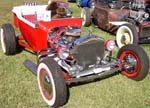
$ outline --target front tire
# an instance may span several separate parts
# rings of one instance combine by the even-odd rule
[[[0,35],[1,41],[1,45],[3,53],[7,55],[11,55],[16,53],[16,48],[17,44],[16,39],[15,31],[12,25],[10,24],[3,24],[1,28],[1,37]]]
[[[121,70],[124,75],[134,80],[139,81],[143,79],[147,76],[149,69],[149,62],[148,57],[144,50],[140,47],[136,45],[127,45],[123,47],[119,50],[117,57],[120,59],[122,63],[121,64],[122,70]]]
[[[135,26],[134,26],[130,24],[124,24],[120,26],[117,31],[116,36],[116,42],[119,48],[120,48],[128,44],[138,44],[138,34],[136,29]]]
[[[49,58],[50,59],[45,59],[42,61],[40,63],[38,67],[37,76],[38,83],[40,91],[41,94],[44,100],[49,106],[53,107],[57,107],[61,106],[65,104],[67,100],[67,87],[65,81],[65,80],[61,71],[60,67],[58,65],[53,59]]]
[[[88,27],[86,26],[90,26],[91,22],[91,16],[90,9],[88,7],[84,7],[81,12],[82,24],[82,25]]]

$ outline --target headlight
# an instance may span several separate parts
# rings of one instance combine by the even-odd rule
[[[147,18],[145,19],[149,18],[149,14],[148,13],[144,13],[144,18]]]
[[[69,55],[69,50],[67,48],[63,47],[59,47],[58,50],[58,55],[60,59],[64,60],[68,58],[70,54]]]
[[[105,43],[105,49],[108,51],[112,51],[113,50],[115,46],[115,42],[112,40],[107,40]]]

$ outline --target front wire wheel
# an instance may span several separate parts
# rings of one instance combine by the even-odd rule
[[[127,45],[123,47],[119,50],[117,57],[119,58],[122,63],[121,64],[122,70],[121,70],[124,75],[134,80],[135,80],[139,81],[143,79],[147,76],[149,69],[149,61],[147,55],[144,50],[140,47],[136,45]]]
[[[38,83],[40,91],[41,94],[45,102],[50,106],[55,108],[63,105],[67,102],[67,88],[63,75],[59,66],[58,65],[53,59],[49,58],[50,59],[45,59],[42,61],[40,63],[38,67],[37,76]]]

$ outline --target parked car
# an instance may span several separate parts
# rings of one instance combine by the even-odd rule
[[[81,16],[83,19],[83,25],[85,26],[89,26],[91,23],[92,22],[102,29],[108,31],[112,33],[116,33],[116,41],[119,47],[121,47],[127,44],[136,44],[138,43],[138,39],[143,39],[149,41],[150,39],[150,15],[150,1],[148,0],[105,0],[95,0],[96,4],[94,9],[91,13],[88,7],[87,9],[86,7],[82,9]]]
[[[94,8],[95,6],[95,0],[76,0],[77,6],[81,7],[85,7]]]
[[[14,29],[12,25],[8,23],[2,25],[1,30],[1,36],[0,34],[2,50],[4,54],[9,55],[15,54],[17,49],[17,45],[27,49],[31,51],[37,55],[37,65],[28,59],[24,61],[24,65],[37,76],[38,83],[40,92],[45,102],[50,106],[55,108],[63,105],[67,102],[68,98],[68,85],[74,83],[92,81],[96,79],[104,78],[119,72],[132,79],[138,81],[143,80],[147,76],[149,68],[149,63],[148,58],[145,52],[142,48],[137,45],[127,45],[121,48],[118,52],[116,57],[113,55],[112,57],[112,52],[116,46],[114,40],[105,40],[101,37],[95,35],[91,33],[81,36],[82,18],[72,18],[63,12],[68,13],[68,9],[65,2],[55,1],[48,5],[33,5],[35,6],[27,5],[15,6],[12,11],[14,18],[14,26],[20,30],[21,34],[16,37]],[[56,5],[56,16],[51,14],[54,14],[53,10]]]

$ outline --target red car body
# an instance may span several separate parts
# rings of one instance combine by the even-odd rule
[[[19,28],[22,36],[20,36],[18,37],[18,41],[20,45],[31,50],[35,52],[37,51],[48,47],[47,45],[48,33],[51,29],[62,26],[73,26],[81,28],[82,22],[81,18],[69,18],[51,19],[51,12],[46,10],[46,8],[46,6],[40,6],[36,5],[38,6],[21,6],[15,7],[13,8],[14,22],[15,27]],[[44,14],[46,14],[46,11],[49,17],[49,19],[45,21],[43,20],[44,18]],[[42,15],[39,15],[39,21],[38,18],[38,12]],[[30,7],[30,11],[28,14],[27,10],[28,12]],[[38,11],[36,9],[39,8],[38,10]]]

